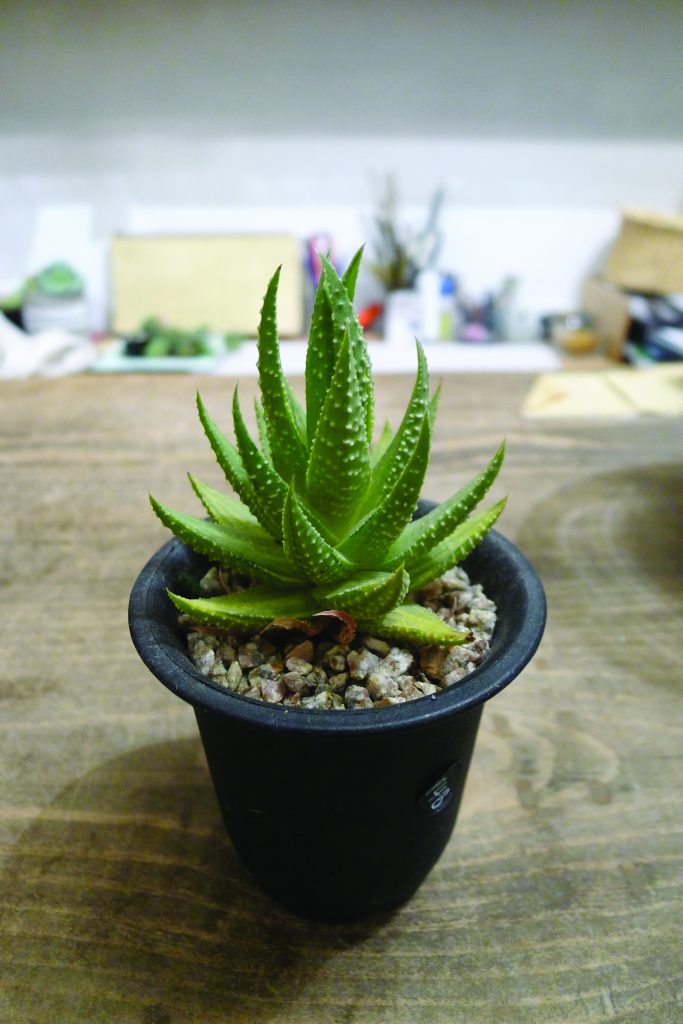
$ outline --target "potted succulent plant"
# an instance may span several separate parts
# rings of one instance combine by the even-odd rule
[[[533,655],[544,629],[545,603],[541,583],[525,558],[510,542],[491,530],[505,502],[471,515],[495,479],[503,458],[502,445],[482,472],[441,505],[420,502],[438,396],[430,398],[425,356],[417,343],[418,373],[409,404],[395,433],[385,426],[374,446],[374,394],[368,352],[352,306],[360,251],[341,280],[326,258],[312,313],[306,369],[306,409],[301,408],[282,372],[276,322],[277,271],[266,290],[259,328],[259,444],[248,434],[235,388],[233,414],[236,447],[221,433],[198,396],[199,416],[212,448],[239,501],[189,478],[210,519],[178,513],[151,499],[158,517],[176,536],[155,554],[133,585],[129,614],[131,634],[143,661],[168,688],[193,705],[225,825],[241,858],[272,895],[298,913],[325,920],[348,919],[397,906],[412,894],[439,857],[453,828],[484,702],[513,679]],[[449,614],[420,604],[415,594],[463,559],[471,577],[497,605],[498,617],[489,652],[480,665],[453,685],[435,686],[418,670],[405,674],[412,658],[443,661],[473,639],[469,628],[455,628]],[[187,623],[195,639],[207,632],[213,637],[212,664],[228,650],[229,670],[206,675],[187,656]],[[253,668],[235,646],[252,636],[279,636]],[[326,670],[307,662],[323,622],[339,629],[341,644],[322,639]],[[213,563],[227,592],[209,597],[188,593]],[[349,652],[354,636],[362,635],[374,649]],[[398,683],[386,667],[392,658],[402,673]],[[368,700],[374,682],[379,700]]]

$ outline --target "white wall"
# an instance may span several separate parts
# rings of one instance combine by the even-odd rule
[[[575,301],[581,278],[597,264],[616,229],[621,205],[675,210],[683,200],[682,27],[678,2],[628,2],[430,3],[304,0],[273,3],[139,0],[136,5],[54,1],[28,4],[9,1],[3,7],[0,53],[0,282],[23,275],[51,257],[70,259],[88,274],[97,323],[106,317],[106,245],[111,232],[157,230],[290,230],[300,235],[330,229],[342,256],[369,237],[378,179],[388,171],[397,174],[408,220],[420,218],[433,187],[447,188],[442,263],[475,291],[496,285],[507,272],[521,277],[523,304],[534,311],[567,307]]]

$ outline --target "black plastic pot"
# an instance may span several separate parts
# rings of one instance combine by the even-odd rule
[[[414,893],[444,850],[455,823],[484,702],[513,681],[533,655],[544,631],[546,607],[542,585],[530,563],[513,544],[493,530],[463,565],[498,606],[498,619],[490,652],[483,666],[454,686],[433,696],[386,708],[345,711],[317,711],[269,705],[238,696],[210,682],[194,666],[185,653],[185,639],[164,589],[175,587],[179,572],[200,573],[208,563],[175,538],[162,547],[145,566],[132,589],[129,611],[130,634],[142,659],[160,681],[194,708],[224,822],[238,854],[266,890],[281,903],[300,915],[322,920],[348,920],[400,905]],[[420,515],[434,504],[421,502]]]

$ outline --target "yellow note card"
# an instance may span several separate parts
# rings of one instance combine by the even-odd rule
[[[671,416],[683,415],[683,362],[665,364],[655,367],[635,370],[626,368],[607,372],[611,383],[620,393],[626,397],[639,412],[650,415]]]
[[[669,416],[683,415],[683,363],[673,363],[649,368],[621,368],[613,370],[588,372],[562,372],[540,375],[534,383],[523,407],[523,415],[534,418],[628,418],[640,415]]]
[[[525,416],[536,418],[559,418],[564,417],[577,418],[628,418],[637,414],[628,400],[610,384],[604,373],[592,372],[562,372],[539,375],[525,401],[523,412]]]

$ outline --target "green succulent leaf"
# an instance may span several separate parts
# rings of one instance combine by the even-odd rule
[[[262,404],[257,398],[254,401],[255,414],[260,444],[263,454],[272,465],[272,456],[265,417]]]
[[[189,615],[194,621],[240,632],[263,628],[276,618],[285,617],[305,619],[314,614],[317,608],[308,590],[279,588],[268,585],[261,585],[233,594],[210,598],[188,599],[168,591],[169,597],[181,612]]]
[[[418,443],[429,401],[429,386],[427,364],[423,349],[420,343],[416,341],[418,360],[418,370],[411,398],[399,428],[376,465],[367,501],[368,507],[376,507],[391,489],[400,475]]]
[[[411,577],[411,588],[419,588],[441,575],[450,568],[461,561],[477,546],[499,517],[506,503],[506,499],[502,499],[486,511],[470,518],[460,525],[453,533],[434,548],[417,559],[405,564]]]
[[[285,380],[289,402],[292,413],[300,438],[305,448],[306,444],[307,429],[306,422],[306,414],[294,392],[289,381]]]
[[[214,561],[261,580],[266,580],[282,584],[303,583],[303,578],[296,568],[287,560],[281,548],[264,530],[258,545],[247,537],[240,527],[234,528],[212,522],[170,509],[150,497],[150,501],[155,512],[163,524],[169,528],[177,537],[193,549]]]
[[[393,432],[389,421],[385,420],[380,436],[374,445],[371,450],[371,463],[374,468],[389,446],[393,437]]]
[[[440,381],[434,394],[429,401],[428,407],[430,424],[430,430],[433,431],[442,391],[442,382]]]
[[[368,443],[364,428],[362,395],[357,375],[354,353],[348,330],[337,358],[334,375],[327,393],[311,448],[306,480],[307,494],[314,507],[331,528],[343,526],[364,498],[371,476]]]
[[[199,480],[191,474],[187,475],[195,493],[208,513],[216,523],[238,529],[247,534],[256,542],[264,538],[270,539],[268,534],[242,503],[231,498],[222,492],[218,491]]]
[[[428,463],[430,448],[430,418],[426,411],[417,445],[389,494],[360,524],[340,546],[340,550],[357,564],[365,566],[381,564],[390,545],[394,542],[411,518],[417,505]]]
[[[306,578],[317,583],[339,580],[353,572],[353,565],[343,555],[327,542],[307,516],[300,501],[291,486],[285,500],[282,518],[283,543],[285,554],[290,561],[295,564]]]
[[[210,443],[218,462],[228,481],[244,503],[254,512],[257,503],[256,498],[239,454],[232,443],[224,436],[207,412],[201,396],[197,393],[196,400],[199,417],[206,436]]]
[[[465,485],[453,496],[422,517],[407,525],[396,542],[389,550],[386,558],[387,564],[404,562],[413,563],[426,551],[435,547],[457,527],[481,501],[488,491],[497,477],[505,455],[505,444],[503,443],[494,455],[487,467],[472,480]]]
[[[237,386],[235,388],[233,398],[233,420],[235,434],[241,458],[257,502],[257,518],[273,537],[279,540],[282,535],[282,511],[288,487],[266,457],[258,448],[249,434],[240,409]]]
[[[352,303],[354,299],[357,280],[364,250],[364,246],[361,246],[354,255],[342,277],[342,282],[345,288],[349,301]]]
[[[337,339],[343,338],[348,331],[356,365],[368,445],[372,439],[374,416],[374,393],[370,361],[362,330],[355,315],[352,304],[344,284],[337,275],[328,257],[321,256],[322,272],[321,283],[327,294],[330,306],[335,335]]]
[[[367,621],[358,621],[361,628],[385,639],[411,643],[417,646],[429,644],[450,646],[462,643],[470,636],[468,631],[456,631],[445,623],[440,617],[430,610],[420,605],[403,604],[380,616]]]
[[[323,404],[334,373],[337,350],[335,342],[331,308],[327,295],[323,287],[317,287],[312,312],[306,358],[306,368],[305,372],[306,388],[307,435],[310,441],[314,438]]]
[[[317,586],[312,593],[321,606],[338,608],[365,619],[370,619],[382,615],[400,603],[406,596],[410,582],[408,574],[404,571],[403,567],[399,567],[394,573],[376,572],[364,572],[355,574],[341,583],[330,586]]]
[[[268,286],[263,302],[258,332],[258,368],[263,407],[271,448],[273,463],[277,471],[288,478],[293,472],[299,475],[304,473],[306,458],[305,444],[302,439],[296,416],[292,409],[288,387],[281,365],[276,314],[276,302],[280,271],[279,267]]]
[[[341,338],[336,339],[330,302],[324,287],[317,287],[312,313],[306,360],[306,393],[307,437],[314,438],[319,417],[326,394],[332,379]],[[363,251],[363,246],[354,256],[342,279],[349,301],[353,301],[357,277]]]

